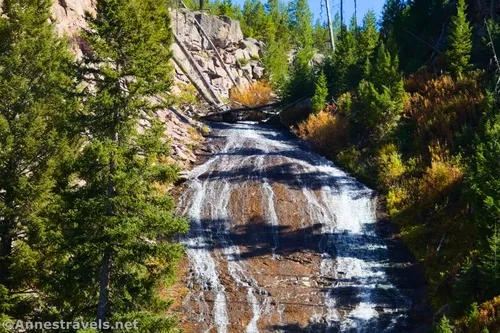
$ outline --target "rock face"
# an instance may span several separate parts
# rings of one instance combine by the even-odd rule
[[[221,99],[228,99],[230,89],[237,85],[244,85],[263,77],[264,69],[258,59],[262,54],[264,46],[262,42],[249,38],[244,39],[239,22],[226,17],[218,17],[186,10],[171,11],[172,27],[179,41],[189,52],[191,56],[179,57],[181,66],[175,64],[174,86],[172,90],[173,95],[183,94],[182,86],[191,82],[186,74],[196,79],[197,70],[193,66],[198,67],[206,81]],[[70,42],[70,48],[77,57],[81,58],[86,48],[79,36],[80,31],[87,26],[85,19],[85,13],[95,14],[96,0],[54,0],[51,10],[51,19],[58,34],[67,36]],[[160,117],[166,120],[166,134],[170,137],[174,159],[183,164],[194,162],[194,157],[187,147],[194,145],[195,141],[193,134],[200,125],[186,117],[180,112],[175,112],[171,110],[164,110]],[[182,52],[179,45],[172,45],[174,56]],[[221,59],[217,56],[213,46],[216,47]],[[195,110],[192,115],[199,114],[201,110]],[[190,64],[189,57],[197,65]],[[0,0],[0,7],[4,1]],[[201,32],[200,25],[205,33]]]
[[[61,35],[65,35],[69,38],[71,50],[79,57],[81,58],[83,46],[78,37],[79,31],[86,26],[85,17],[86,12],[93,14],[95,13],[95,8],[96,0],[54,0],[51,10],[52,13],[51,19],[55,24],[56,31]],[[0,0],[0,7],[4,1]]]
[[[188,77],[180,73],[185,73],[192,78],[196,78],[195,84],[206,90],[206,84],[202,81],[207,81],[216,94],[223,100],[229,98],[230,90],[237,85],[246,85],[263,77],[265,73],[264,68],[259,59],[263,53],[263,43],[251,38],[244,38],[238,21],[223,16],[219,17],[186,10],[171,10],[172,27],[179,41],[185,49],[189,50],[193,61],[189,60],[187,56],[180,53],[182,51],[179,45],[173,47],[177,70],[176,81],[187,82]],[[192,67],[199,67],[205,80],[196,75],[197,69]]]

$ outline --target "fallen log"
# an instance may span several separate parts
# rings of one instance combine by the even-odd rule
[[[228,114],[244,112],[248,111],[261,112],[263,113],[274,114],[279,112],[266,112],[265,109],[278,107],[283,103],[281,102],[276,102],[278,103],[273,103],[259,106],[251,107],[245,107],[227,110],[228,111],[217,112],[211,113],[201,117],[202,119],[220,116],[228,115]]]

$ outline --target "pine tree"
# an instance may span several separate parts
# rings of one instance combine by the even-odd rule
[[[357,45],[358,47],[359,63],[363,66],[367,60],[370,60],[378,43],[379,34],[377,30],[376,23],[376,18],[375,13],[372,9],[366,13],[363,19],[363,25],[359,33],[359,40]]]
[[[99,321],[139,319],[141,332],[165,332],[173,322],[162,314],[168,303],[157,296],[158,285],[172,279],[175,267],[182,254],[182,247],[171,240],[173,236],[187,229],[186,221],[173,215],[173,200],[166,194],[165,185],[175,178],[176,169],[165,162],[169,152],[162,125],[155,119],[154,110],[162,105],[153,104],[151,97],[168,91],[171,84],[170,46],[172,39],[169,14],[163,3],[155,0],[98,0],[96,17],[87,16],[90,27],[83,35],[93,52],[84,58],[81,66],[82,78],[95,85],[86,91],[86,132],[88,141],[75,164],[75,184],[66,191],[66,213],[63,224],[69,255],[60,275],[60,285],[65,287],[65,303],[69,303],[69,316],[77,314],[87,319],[95,318]]]
[[[331,47],[328,26],[324,24],[318,19],[317,19],[313,27],[313,44],[316,49],[319,53],[326,54],[331,52]]]
[[[500,293],[500,226],[498,222],[500,219],[500,181],[498,177],[500,173],[500,165],[498,162],[498,157],[500,153],[500,115],[493,115],[487,120],[481,137],[476,145],[475,153],[469,165],[469,174],[468,181],[471,191],[475,218],[483,236],[483,245],[481,249],[479,269],[482,276],[481,288],[483,293],[486,297],[492,297]]]
[[[472,29],[467,19],[466,14],[467,6],[464,0],[458,0],[457,5],[457,15],[452,17],[450,31],[448,38],[448,49],[446,54],[449,67],[454,74],[460,74],[470,68],[470,60],[472,48]]]
[[[398,71],[398,56],[392,56],[385,48],[382,42],[378,49],[377,55],[370,73],[370,78],[360,82],[358,89],[358,94],[352,116],[353,121],[370,132],[371,139],[376,142],[381,140],[391,135],[396,128],[401,117],[403,111],[405,100],[405,92],[402,78]]]
[[[278,93],[282,94],[288,75],[288,61],[284,61],[287,57],[287,53],[289,45],[289,36],[287,22],[286,11],[280,9],[280,2],[277,0],[269,0],[266,5],[266,9],[268,12],[265,32],[266,36],[265,39],[266,47],[262,61],[266,69],[266,74],[267,78],[271,83],[274,90]]]
[[[49,240],[55,230],[49,216],[58,202],[55,192],[56,179],[61,161],[65,158],[70,142],[69,120],[76,109],[76,101],[72,96],[71,90],[74,84],[74,77],[71,72],[72,59],[67,50],[66,42],[56,36],[53,25],[49,23],[51,0],[11,0],[3,2],[0,19],[0,237],[0,308],[5,315],[21,319],[31,311],[41,311],[45,306],[44,299],[36,294],[44,291],[42,280],[51,274],[56,256],[51,253],[53,246]],[[23,303],[20,307],[14,306]]]
[[[434,330],[435,333],[453,333],[452,329],[451,328],[450,323],[447,317],[445,316],[443,316],[440,321],[436,328]]]
[[[264,39],[266,27],[267,19],[265,10],[263,4],[258,0],[245,0],[242,15],[243,19],[241,23],[242,23],[242,30],[245,36],[252,37],[258,39]]]
[[[331,85],[330,93],[334,96],[338,96],[347,91],[356,87],[359,82],[355,67],[357,63],[358,59],[356,52],[356,39],[353,31],[350,31],[343,25],[337,38],[335,53],[327,58],[325,68],[325,72],[328,81]]]
[[[312,109],[314,113],[318,113],[324,110],[325,107],[327,102],[328,93],[327,82],[325,74],[322,71],[319,76],[315,85],[315,90],[314,95],[312,99]]]
[[[313,47],[313,45],[312,13],[311,12],[307,0],[292,0],[289,5],[290,7],[290,23],[292,32],[292,36],[294,43],[298,48],[303,49],[311,50]]]

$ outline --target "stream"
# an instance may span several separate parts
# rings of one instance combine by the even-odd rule
[[[191,230],[182,240],[186,248],[185,275],[183,279],[187,290],[180,307],[182,325],[186,332],[408,332],[416,328],[415,309],[421,305],[422,284],[409,255],[400,243],[391,241],[389,236],[378,228],[377,200],[375,193],[329,161],[310,151],[305,144],[277,128],[249,123],[216,124],[208,143],[212,153],[206,154],[204,161],[190,172],[186,187],[179,201],[179,213],[191,219]]]

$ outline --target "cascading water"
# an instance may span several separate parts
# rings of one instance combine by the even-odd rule
[[[193,169],[179,205],[181,212],[191,218],[191,231],[184,239],[190,266],[189,291],[183,302],[183,310],[187,331],[208,332],[214,329],[218,332],[330,331],[335,332],[398,332],[407,327],[407,315],[412,305],[412,299],[395,287],[386,271],[390,266],[388,249],[375,230],[376,210],[373,192],[323,158],[310,152],[296,140],[271,127],[245,123],[230,125],[216,125],[211,144],[215,152],[205,163]]]

